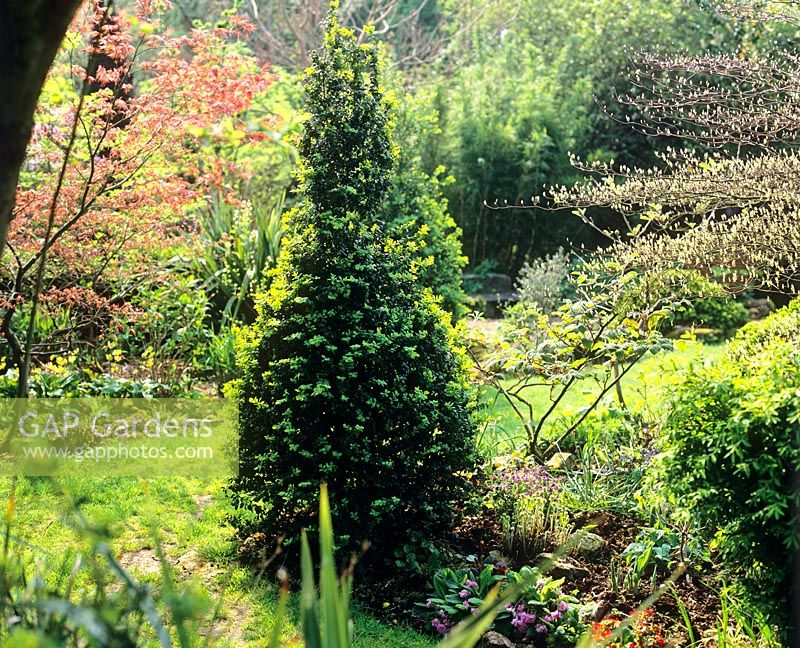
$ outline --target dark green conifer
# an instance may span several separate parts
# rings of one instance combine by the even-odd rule
[[[250,510],[251,529],[276,537],[284,533],[290,546],[301,527],[313,525],[321,481],[329,483],[336,533],[344,549],[354,549],[365,539],[373,543],[371,555],[394,562],[394,550],[444,529],[450,521],[451,505],[465,485],[459,473],[473,466],[473,430],[463,351],[459,348],[449,319],[429,291],[422,291],[414,273],[410,245],[387,238],[379,214],[390,184],[394,158],[389,135],[389,113],[380,88],[377,51],[372,44],[359,44],[352,32],[337,25],[334,7],[329,18],[323,51],[314,56],[306,81],[308,118],[300,147],[303,203],[286,217],[288,230],[275,277],[244,353],[245,373],[240,392],[240,474],[233,487],[239,504]]]

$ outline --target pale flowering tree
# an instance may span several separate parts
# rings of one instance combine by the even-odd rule
[[[555,189],[551,194],[557,204],[578,207],[578,215],[609,238],[608,254],[626,268],[639,271],[690,270],[716,280],[734,292],[754,286],[795,294],[800,278],[800,90],[800,56],[787,50],[754,55],[665,56],[645,53],[637,56],[630,71],[631,93],[617,98],[632,107],[638,116],[631,126],[654,136],[672,137],[686,144],[663,152],[658,168],[634,169],[609,163],[585,164],[573,161],[592,176],[576,187]],[[797,1],[763,3],[729,2],[719,5],[722,12],[752,20],[798,22]],[[603,227],[585,209],[599,205],[622,214],[621,228]]]

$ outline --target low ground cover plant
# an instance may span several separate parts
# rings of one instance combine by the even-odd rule
[[[511,570],[502,565],[487,565],[479,572],[469,569],[454,570],[444,569],[437,572],[433,579],[435,595],[417,605],[424,610],[432,629],[440,635],[446,634],[459,622],[476,614],[493,588],[499,586],[501,595],[505,587],[520,588],[497,615],[491,627],[508,638],[518,641],[530,640],[536,645],[546,646],[575,645],[585,628],[579,617],[579,600],[563,591],[564,579],[554,579],[543,575],[532,567],[524,566],[518,571]]]

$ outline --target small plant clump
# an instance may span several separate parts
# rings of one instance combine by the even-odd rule
[[[435,595],[419,605],[430,620],[430,626],[437,634],[446,635],[458,622],[477,614],[492,589],[499,586],[502,595],[503,588],[521,587],[513,601],[505,604],[496,616],[492,628],[502,635],[517,641],[529,639],[548,646],[564,644],[575,645],[586,627],[579,619],[579,600],[561,591],[565,580],[543,576],[531,567],[524,566],[517,572],[500,565],[487,565],[478,573],[468,569],[454,570],[448,568],[436,572],[433,581]]]
[[[520,271],[516,285],[520,301],[531,306],[536,307],[544,314],[548,315],[558,308],[564,296],[570,271],[570,256],[560,247],[555,253],[530,261],[526,261]]]
[[[653,621],[653,610],[646,609],[641,612],[634,612],[630,623],[625,625],[624,615],[618,614],[607,615],[601,620],[593,623],[591,629],[591,636],[594,641],[610,648],[652,648],[666,645],[666,640],[663,635],[663,629]]]

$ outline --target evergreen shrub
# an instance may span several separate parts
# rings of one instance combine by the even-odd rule
[[[377,52],[373,44],[359,44],[352,31],[339,26],[332,11],[322,52],[315,54],[306,81],[308,113],[300,146],[302,203],[285,217],[286,234],[273,283],[262,301],[260,315],[240,351],[245,373],[240,385],[240,473],[232,486],[246,532],[262,532],[272,539],[284,535],[284,548],[296,546],[301,528],[314,526],[320,483],[328,483],[340,550],[356,550],[365,539],[372,543],[371,560],[389,561],[443,532],[451,520],[452,505],[467,485],[463,474],[474,464],[474,434],[465,358],[449,319],[429,290],[420,289],[410,244],[389,238],[379,214],[391,182],[394,152],[390,143],[390,116],[380,87]]]

